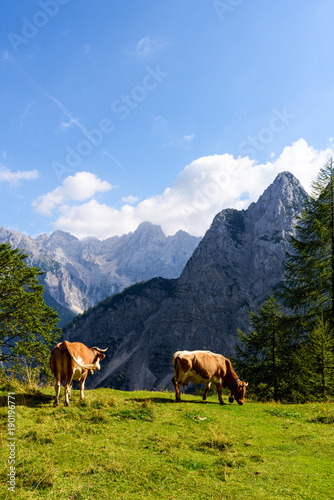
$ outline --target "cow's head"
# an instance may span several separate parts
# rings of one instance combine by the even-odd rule
[[[235,383],[234,387],[231,391],[231,398],[229,398],[230,402],[234,401],[233,400],[232,395],[233,395],[239,405],[243,405],[246,391],[246,387],[248,386],[248,383],[243,382],[238,379]]]
[[[101,349],[97,347],[93,347],[92,350],[95,355],[94,361],[93,363],[95,364],[96,368],[93,369],[96,370],[100,370],[100,360],[102,360],[105,358],[105,354],[103,353],[109,348],[103,349]],[[92,371],[91,372],[92,374]]]

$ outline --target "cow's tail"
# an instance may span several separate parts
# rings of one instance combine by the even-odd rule
[[[180,367],[180,359],[178,355],[177,355],[173,357],[173,364],[174,372],[174,376],[176,383],[179,379]]]
[[[76,358],[71,347],[70,343],[69,343],[66,341],[62,342],[65,346],[70,355],[73,360],[81,369],[90,370],[99,370],[100,368],[98,361],[95,363],[85,365],[79,362]]]

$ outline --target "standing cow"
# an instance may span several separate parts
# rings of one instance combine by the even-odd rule
[[[105,356],[104,352],[108,349],[103,350],[97,347],[89,348],[79,342],[71,343],[67,341],[63,341],[62,343],[58,343],[52,350],[50,360],[50,366],[56,380],[55,384],[56,398],[54,402],[54,407],[59,404],[60,387],[62,382],[65,381],[65,406],[69,406],[69,401],[73,380],[80,380],[80,399],[84,400],[84,386],[88,371],[93,374],[94,370],[100,370],[100,362]]]
[[[223,387],[228,387],[231,391],[231,396],[230,401],[233,402],[233,396],[241,406],[244,402],[247,383],[240,381],[232,366],[231,362],[220,354],[216,354],[209,351],[179,351],[174,354],[173,358],[174,376],[172,380],[175,389],[176,399],[177,403],[181,401],[180,394],[180,385],[186,385],[190,382],[195,384],[204,383],[206,384],[203,396],[205,402],[212,382],[216,385],[220,404],[224,404],[221,393]]]

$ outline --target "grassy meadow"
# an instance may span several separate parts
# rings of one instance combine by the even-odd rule
[[[4,388],[0,393],[1,441],[0,499],[57,499],[62,500],[129,499],[179,499],[183,500],[208,499],[334,499],[334,405],[314,403],[300,405],[264,404],[247,401],[242,407],[234,403],[220,406],[216,395],[210,397],[204,404],[199,396],[183,395],[184,403],[174,404],[174,394],[166,392],[124,392],[108,389],[86,391],[86,401],[79,402],[79,391],[72,391],[71,407],[64,408],[64,388],[59,407],[53,408],[54,393],[52,388],[29,390]],[[15,492],[9,491],[7,481],[9,472],[8,457],[8,390],[15,392]]]

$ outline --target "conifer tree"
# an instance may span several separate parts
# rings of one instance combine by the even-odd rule
[[[287,254],[287,260],[285,266],[284,284],[278,294],[284,305],[290,309],[296,318],[302,316],[306,319],[311,332],[317,317],[323,312],[326,320],[334,321],[334,168],[333,159],[329,159],[325,165],[320,171],[316,180],[313,184],[313,191],[309,199],[305,200],[305,207],[298,221],[296,237],[291,237],[292,251]]]
[[[334,333],[329,321],[324,321],[323,313],[320,317],[317,317],[314,329],[310,334],[306,342],[301,351],[301,354],[304,360],[304,379],[307,386],[307,392],[314,395],[315,399],[321,398],[324,402],[334,395]]]
[[[237,359],[235,360],[237,368],[244,378],[251,381],[251,386],[254,387],[260,397],[277,401],[287,396],[287,389],[289,385],[289,381],[291,369],[289,360],[293,340],[286,330],[283,315],[280,306],[275,298],[270,296],[262,305],[255,315],[251,310],[250,315],[251,329],[247,334],[239,330],[239,338],[243,346],[237,346]]]

